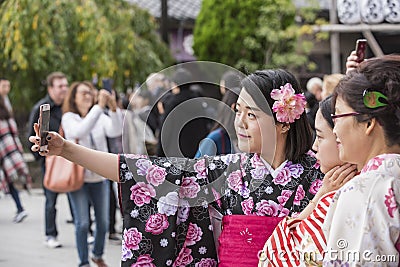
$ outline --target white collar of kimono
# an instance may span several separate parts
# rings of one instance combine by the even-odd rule
[[[279,166],[275,169],[273,169],[273,167],[266,161],[261,157],[260,158],[265,165],[267,169],[270,173],[273,178],[276,178],[278,174],[279,174],[282,169],[286,164],[288,160],[286,160]]]

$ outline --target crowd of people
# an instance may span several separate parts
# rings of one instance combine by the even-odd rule
[[[69,85],[67,75],[55,71],[47,77],[47,95],[33,107],[29,121],[31,149],[42,168],[42,176],[46,171],[45,155],[58,155],[85,167],[84,184],[79,190],[67,193],[75,232],[78,266],[90,266],[91,261],[101,267],[105,267],[104,248],[106,238],[119,240],[122,245],[121,266],[340,266],[373,266],[383,256],[395,259],[377,265],[397,266],[399,262],[400,240],[399,188],[400,156],[400,56],[390,55],[369,59],[359,63],[353,51],[346,61],[347,73],[310,78],[304,92],[293,74],[283,69],[262,70],[240,77],[234,72],[225,72],[220,81],[221,106],[210,112],[200,100],[180,112],[189,117],[194,110],[201,115],[183,127],[174,112],[186,102],[202,96],[189,70],[181,68],[169,77],[157,72],[149,76],[144,87],[123,96],[114,91],[108,91],[88,81],[77,81]],[[19,223],[28,216],[21,203],[14,182],[30,187],[31,177],[22,156],[22,149],[8,94],[10,85],[6,79],[0,79],[0,147],[2,188],[11,194],[18,210],[13,222]],[[56,222],[56,204],[58,193],[44,187],[45,203],[45,241],[49,248],[61,248]],[[39,105],[50,103],[50,131],[47,136],[48,150],[38,153],[40,141],[38,130]],[[123,229],[116,229],[115,221],[119,204],[123,215]],[[216,123],[206,117],[211,113],[217,114]],[[179,139],[174,131],[164,129],[178,130]]]

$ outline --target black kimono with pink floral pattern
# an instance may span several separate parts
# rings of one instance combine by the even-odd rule
[[[223,214],[250,214],[262,216],[278,216],[295,215],[303,210],[321,186],[323,174],[319,170],[314,157],[305,153],[297,162],[287,161],[274,178],[267,167],[257,154],[233,154],[222,156],[207,157],[196,159],[162,158],[132,155],[120,155],[119,161],[120,173],[120,199],[124,218],[123,223],[122,266],[192,266],[196,267],[217,266],[217,257],[208,208],[210,204]]]

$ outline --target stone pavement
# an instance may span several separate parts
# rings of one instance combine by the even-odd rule
[[[59,234],[58,239],[63,246],[62,248],[51,249],[44,246],[44,207],[45,199],[41,189],[33,189],[29,195],[26,191],[20,191],[20,195],[24,208],[29,214],[27,218],[22,222],[18,224],[12,222],[16,209],[14,202],[10,195],[0,195],[0,267],[41,267],[45,266],[58,267],[71,267],[78,266],[79,261],[75,244],[74,228],[73,224],[67,224],[65,220],[70,219],[70,213],[66,194],[59,194],[57,201],[57,225]],[[121,244],[106,240],[106,245],[104,257],[107,264],[111,267],[116,267],[120,265]],[[120,227],[122,223],[120,219],[116,225]],[[91,266],[95,267],[95,263],[91,263]],[[121,213],[117,212],[117,218]]]

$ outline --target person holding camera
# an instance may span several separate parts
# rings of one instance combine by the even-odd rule
[[[63,108],[62,127],[65,134],[65,138],[86,147],[100,151],[108,152],[107,141],[107,137],[116,137],[122,135],[122,116],[121,112],[117,107],[115,96],[103,89],[98,92],[98,102],[96,105],[94,95],[95,89],[90,82],[82,82],[75,82],[71,85],[64,101]],[[88,244],[87,240],[89,229],[89,203],[94,209],[96,228],[92,254],[92,261],[100,267],[106,267],[107,265],[102,257],[104,252],[106,234],[109,226],[109,185],[107,180],[103,177],[87,169],[86,168],[84,176],[84,183],[82,187],[76,191],[70,192],[68,194],[71,200],[74,217],[76,240],[77,248],[80,261],[79,266],[89,266]],[[108,117],[104,112],[107,105],[110,108]]]

